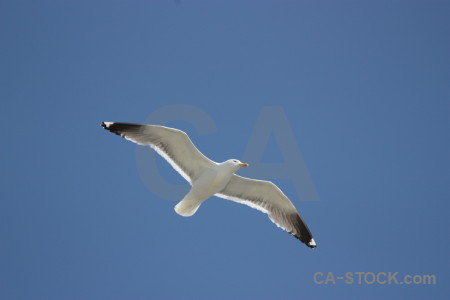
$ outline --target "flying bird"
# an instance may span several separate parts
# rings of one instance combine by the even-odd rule
[[[292,203],[282,191],[273,182],[247,178],[235,174],[239,169],[249,165],[236,159],[230,159],[221,163],[214,162],[202,154],[195,146],[185,132],[177,129],[162,126],[127,123],[102,122],[101,126],[105,129],[137,144],[151,147],[159,154],[191,185],[191,189],[181,201],[175,206],[175,210],[179,215],[187,217],[194,215],[202,203],[213,195],[222,198],[249,206],[267,214],[271,221],[298,239],[309,247],[314,248],[316,244],[309,229]]]

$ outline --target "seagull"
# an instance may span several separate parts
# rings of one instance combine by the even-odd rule
[[[247,178],[235,174],[240,168],[250,166],[236,159],[230,159],[220,163],[215,162],[206,157],[198,150],[184,131],[163,126],[128,123],[102,122],[101,126],[105,129],[137,144],[151,147],[159,154],[191,185],[191,189],[181,201],[174,208],[177,214],[186,217],[193,216],[202,203],[213,195],[222,198],[247,205],[266,214],[272,222],[311,248],[316,248],[316,243],[309,229],[288,197],[272,182]]]

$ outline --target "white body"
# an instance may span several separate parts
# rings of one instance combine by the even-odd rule
[[[175,207],[175,211],[180,215],[187,217],[192,216],[203,202],[215,194],[223,190],[236,170],[241,167],[227,162],[213,165],[204,171],[199,178],[193,181],[191,190],[189,192]]]

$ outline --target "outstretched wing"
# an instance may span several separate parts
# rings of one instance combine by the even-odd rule
[[[127,123],[101,122],[102,127],[126,139],[141,145],[147,145],[154,149],[185,179],[191,184],[202,173],[204,169],[209,168],[216,163],[202,154],[195,146],[185,132],[175,129],[162,126]]]
[[[292,203],[276,185],[268,181],[257,180],[243,177],[234,174],[225,188],[215,195],[219,197],[247,205],[260,211],[266,213],[272,222],[292,235],[311,248],[317,247],[312,235],[310,231]]]

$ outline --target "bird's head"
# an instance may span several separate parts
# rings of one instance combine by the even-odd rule
[[[237,169],[241,168],[242,167],[246,167],[250,165],[247,163],[243,163],[240,161],[236,159],[230,159],[225,162],[225,163],[232,166]]]

